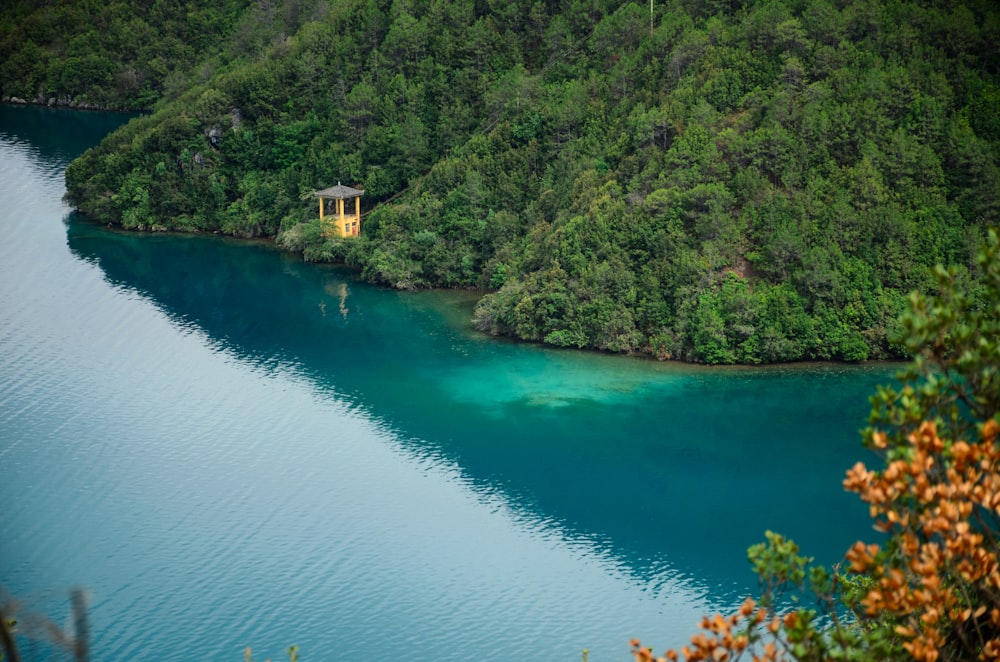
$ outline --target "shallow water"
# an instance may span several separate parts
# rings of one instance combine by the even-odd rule
[[[743,551],[771,528],[794,537],[807,552],[829,563],[870,530],[864,507],[839,487],[845,468],[868,456],[858,441],[875,384],[889,381],[893,366],[801,366],[713,369],[546,348],[483,337],[467,326],[473,300],[467,293],[399,293],[358,283],[347,271],[302,263],[263,244],[207,237],[126,234],[87,224],[60,202],[67,161],[121,120],[114,115],[0,107],[0,390],[0,584],[62,624],[70,585],[90,590],[94,659],[239,660],[247,645],[262,659],[298,643],[304,660],[359,659],[380,651],[413,659],[558,659],[627,660],[628,640],[635,635],[658,646],[682,644],[704,611],[731,608],[755,587]],[[50,657],[46,646],[24,642],[32,660]]]

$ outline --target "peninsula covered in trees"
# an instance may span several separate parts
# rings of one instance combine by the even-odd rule
[[[977,292],[981,274],[974,258],[1000,213],[1000,11],[992,0],[960,2],[791,0],[626,2],[607,0],[229,0],[206,10],[184,0],[13,3],[0,9],[0,92],[5,97],[149,110],[76,160],[67,170],[68,201],[96,220],[142,230],[210,231],[248,237],[269,236],[309,260],[346,262],[372,281],[400,288],[460,287],[484,290],[473,321],[481,330],[562,346],[633,352],[711,363],[883,358],[902,352],[892,341],[907,291],[933,289],[932,264],[951,265],[961,286]],[[312,192],[339,182],[365,190],[366,213],[359,238],[324,237]]]

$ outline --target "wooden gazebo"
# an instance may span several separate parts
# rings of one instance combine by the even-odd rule
[[[319,198],[319,214],[324,233],[330,236],[351,237],[359,236],[361,216],[360,199],[365,191],[342,185],[338,182],[336,186],[331,187],[315,192],[314,195]],[[336,200],[336,215],[326,215],[326,200]],[[354,200],[354,214],[345,213],[345,200]]]

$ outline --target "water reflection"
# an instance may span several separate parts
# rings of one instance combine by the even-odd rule
[[[349,291],[348,284],[344,282],[335,283],[331,282],[324,286],[324,291],[329,295],[338,299],[338,312],[346,322],[349,311],[346,304],[349,296]],[[319,305],[324,317],[326,314],[326,302],[322,301]]]
[[[619,437],[588,438],[588,426],[611,415],[609,394],[643,390],[635,373],[579,362],[580,354],[539,352],[474,336],[441,319],[468,319],[468,306],[448,294],[401,294],[368,288],[335,270],[313,268],[259,246],[208,238],[119,235],[66,220],[60,167],[39,161],[33,144],[0,140],[1,217],[10,240],[0,247],[0,466],[4,504],[0,517],[0,580],[21,596],[75,582],[94,589],[95,654],[104,659],[162,658],[238,659],[247,643],[273,656],[294,641],[310,659],[370,656],[371,642],[414,659],[493,658],[499,645],[511,659],[570,655],[586,644],[596,659],[619,659],[632,635],[680,641],[705,605],[694,593],[709,587],[668,566],[663,548],[655,563],[628,547],[634,539],[600,527],[610,518],[588,512],[594,496],[564,508],[558,499],[575,480],[567,450],[600,460],[616,441],[615,465],[633,457],[629,436],[644,437],[623,413],[613,426]],[[617,510],[632,508],[633,491],[598,485],[595,489],[623,498]],[[629,398],[617,396],[615,411],[626,412]],[[57,122],[38,131],[59,131]]]
[[[34,162],[43,164],[48,168],[62,170],[79,154],[98,143],[104,136],[122,124],[123,119],[134,117],[137,113],[114,113],[4,104],[0,104],[0,139],[13,143],[30,147]]]
[[[309,379],[320,390],[360,408],[393,430],[398,443],[415,456],[455,464],[481,494],[499,494],[530,521],[547,522],[588,547],[607,551],[654,591],[677,576],[722,602],[735,599],[752,585],[743,550],[770,528],[794,535],[807,551],[826,561],[836,560],[851,541],[870,532],[863,507],[837,487],[844,470],[862,454],[855,433],[864,422],[867,395],[892,372],[890,367],[840,368],[833,367],[712,370],[545,349],[481,337],[446,319],[468,319],[472,300],[457,293],[395,293],[352,281],[348,272],[306,264],[263,245],[214,238],[118,233],[96,228],[73,217],[68,226],[68,242],[73,254],[100,267],[109,282],[150,299],[180,325],[194,325],[227,351],[264,370],[292,371]]]

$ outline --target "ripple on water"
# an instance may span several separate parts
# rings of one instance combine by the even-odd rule
[[[575,658],[587,646],[595,660],[624,659],[632,635],[661,644],[682,642],[702,610],[734,605],[745,587],[742,550],[724,554],[714,522],[726,520],[733,543],[755,542],[765,526],[754,514],[787,489],[802,495],[784,513],[792,522],[829,505],[807,488],[848,455],[824,433],[862,425],[864,404],[854,424],[839,400],[868,389],[843,376],[708,371],[496,341],[444,324],[431,292],[412,297],[346,281],[339,273],[293,262],[261,248],[190,238],[117,235],[65,220],[59,152],[0,138],[0,222],[12,240],[0,244],[0,493],[0,580],[18,593],[82,583],[93,590],[94,651],[102,659],[239,659],[244,646],[276,659],[288,644],[301,644],[305,659],[357,659],[385,650],[414,660]],[[779,445],[812,418],[822,423],[808,444]],[[827,525],[804,533],[829,543]],[[802,402],[803,412],[762,397]],[[781,429],[779,440],[747,431]],[[347,313],[324,316],[342,303]]]

